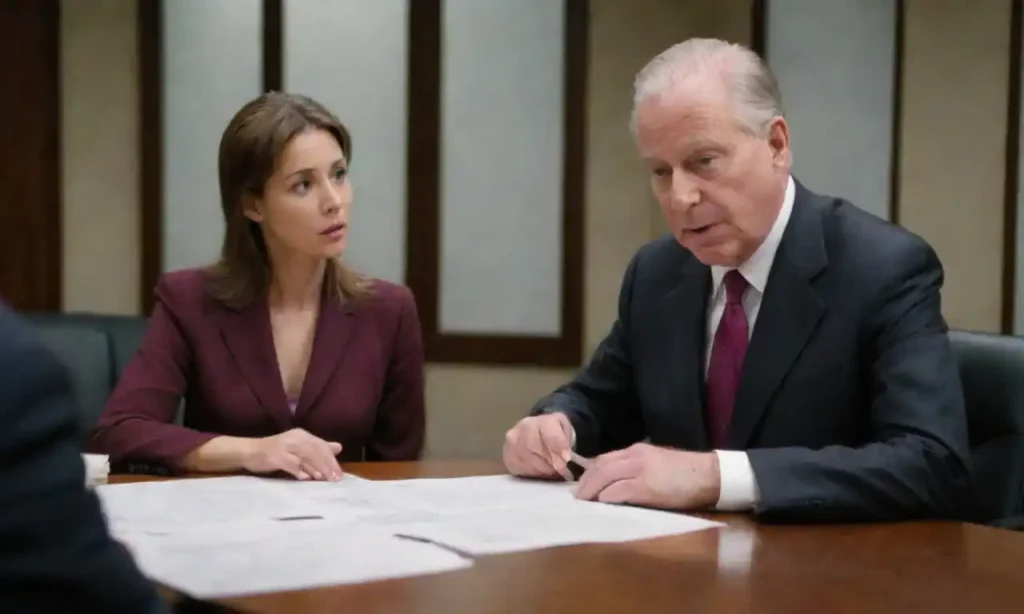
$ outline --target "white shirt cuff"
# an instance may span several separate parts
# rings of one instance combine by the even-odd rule
[[[760,496],[754,473],[750,464],[748,455],[742,451],[715,450],[718,459],[720,472],[720,495],[715,508],[720,511],[747,511],[753,509],[759,502]]]

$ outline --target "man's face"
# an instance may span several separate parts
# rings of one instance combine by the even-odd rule
[[[704,264],[737,267],[749,258],[768,234],[780,209],[789,173],[788,131],[783,118],[774,119],[767,137],[754,136],[743,130],[725,88],[720,84],[693,80],[679,84],[668,95],[651,95],[639,106],[636,125],[638,150],[649,165],[652,187],[666,221],[677,240]]]

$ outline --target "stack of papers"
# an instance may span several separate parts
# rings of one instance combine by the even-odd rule
[[[232,477],[109,485],[96,488],[113,536],[129,545],[143,571],[156,580],[201,599],[353,583],[449,571],[470,567],[477,556],[584,543],[619,542],[679,534],[723,526],[719,523],[681,514],[577,500],[571,493],[572,483],[525,480],[503,475],[465,478],[374,481],[347,475],[339,482],[301,482],[248,477]]]
[[[109,459],[108,455],[92,454],[84,454],[83,452],[82,456],[85,467],[86,481],[86,486],[95,486],[107,483],[109,474]]]

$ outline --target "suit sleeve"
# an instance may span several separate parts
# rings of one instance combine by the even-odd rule
[[[177,467],[181,459],[194,449],[214,438],[216,434],[201,432],[174,424],[175,416],[186,388],[191,369],[192,349],[175,314],[175,294],[164,279],[156,287],[156,304],[140,347],[120,378],[92,434],[91,449],[110,455],[112,463],[124,461],[154,462]]]
[[[919,243],[910,255],[886,264],[894,270],[868,317],[864,378],[869,391],[871,440],[862,447],[829,446],[820,449],[792,448],[755,449],[748,452],[761,494],[760,518],[770,521],[894,520],[921,517],[955,517],[958,513],[958,498],[966,484],[969,460],[966,419],[957,364],[949,342],[947,326],[941,314],[942,267],[932,248]]]
[[[385,380],[385,388],[378,410],[372,438],[367,447],[366,460],[416,460],[421,456],[425,435],[424,364],[424,354],[421,329],[415,301],[410,291],[403,287],[401,297],[401,307]]]
[[[110,537],[96,496],[85,488],[85,471],[80,453],[77,417],[69,378],[54,357],[17,325],[11,326],[14,315],[0,313],[0,423],[0,572],[0,612],[158,612],[165,611],[152,585],[139,571],[126,551]]]
[[[584,456],[592,456],[609,451],[626,447],[642,439],[645,432],[633,378],[633,363],[629,332],[632,291],[640,254],[637,254],[628,267],[620,289],[617,317],[606,337],[601,342],[588,363],[570,382],[558,388],[535,404],[530,413],[534,415],[562,412],[568,416],[575,430],[576,450]]]

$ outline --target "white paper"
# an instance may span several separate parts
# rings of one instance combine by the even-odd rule
[[[685,533],[724,525],[680,514],[575,500],[570,483],[525,480],[505,475],[448,479],[373,481],[347,475],[340,482],[304,482],[245,477],[158,481],[96,487],[113,535],[130,547],[145,572],[156,580],[197,597],[221,597],[342,584],[440,572],[469,566],[472,556],[583,543],[618,542]]]
[[[502,482],[496,480],[482,485],[481,491],[492,489],[500,494],[495,500],[522,488],[522,501],[505,501],[501,506],[482,501],[474,505],[466,503],[432,519],[391,524],[389,528],[397,534],[414,536],[473,555],[484,555],[587,543],[625,542],[680,534],[724,526],[720,523],[678,513],[577,500],[563,487],[545,489],[534,483]],[[439,495],[451,485],[437,485],[434,495]]]
[[[576,501],[572,493],[573,483],[562,481],[530,480],[505,475],[494,475],[458,478],[438,479],[418,479],[387,482],[388,487],[410,500],[422,509],[440,512],[463,512],[501,508],[540,507],[570,503]]]
[[[355,516],[359,521],[381,527],[396,533],[420,538],[475,555],[491,554],[584,543],[619,542],[673,535],[723,526],[719,523],[677,513],[577,500],[572,493],[573,483],[522,479],[506,475],[461,478],[382,481],[361,480],[346,491],[344,483],[295,484],[295,492],[313,493],[320,501],[349,506],[357,495],[377,505],[367,505]]]
[[[143,572],[153,580],[198,598],[221,598],[355,583],[444,572],[470,567],[473,562],[436,546],[395,538],[387,532],[355,523],[323,520],[260,521],[216,528],[186,530],[173,535],[130,534],[122,536]]]
[[[135,532],[167,533],[179,530],[285,518],[322,515],[322,507],[313,500],[289,496],[287,491],[275,487],[275,481],[247,476],[155,481],[124,484],[107,484],[95,488],[112,533]]]

